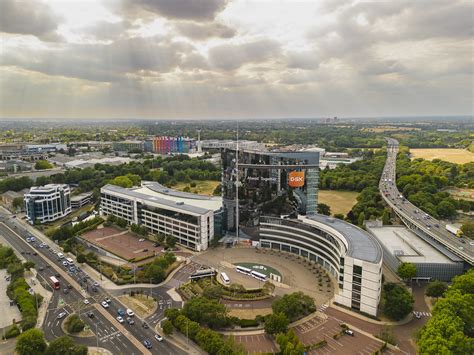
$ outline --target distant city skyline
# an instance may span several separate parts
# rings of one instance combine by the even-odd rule
[[[322,0],[318,1],[222,0],[85,0],[77,1],[55,0],[1,0],[0,5],[0,118],[74,118],[201,119],[227,119],[347,117],[457,116],[474,114],[474,71],[472,49],[474,4],[470,1],[368,1]]]

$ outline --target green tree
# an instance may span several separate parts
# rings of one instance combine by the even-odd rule
[[[129,177],[125,176],[118,176],[116,177],[110,181],[110,184],[118,186],[125,188],[129,188],[133,187],[133,182]]]
[[[383,225],[389,225],[390,223],[390,211],[388,209],[384,209],[384,211],[382,215],[382,219]]]
[[[19,355],[43,355],[47,347],[44,337],[44,333],[39,329],[33,328],[25,331],[17,337],[17,341],[15,349]]]
[[[384,293],[383,308],[384,314],[389,318],[397,321],[402,319],[408,315],[413,309],[413,305],[414,301],[413,297],[406,288],[396,284],[392,283],[385,284],[383,289]]]
[[[166,246],[171,249],[173,249],[176,245],[177,240],[174,236],[170,235],[167,235],[166,238]]]
[[[150,264],[147,268],[145,272],[145,278],[152,281],[152,283],[159,283],[163,281],[165,277],[165,272],[161,266],[154,264]]]
[[[23,208],[24,204],[24,199],[21,197],[17,197],[13,199],[12,203],[12,207],[15,211]]]
[[[162,328],[163,332],[165,335],[169,335],[173,333],[173,326],[171,321],[169,320],[165,320],[162,324]]]
[[[463,234],[463,236],[472,239],[474,239],[474,222],[467,221],[461,226],[461,230]]]
[[[288,329],[289,321],[285,314],[281,312],[279,313],[274,313],[269,315],[265,317],[265,323],[264,327],[266,333],[273,336],[280,333],[286,333]]]
[[[439,281],[433,281],[428,284],[426,291],[426,295],[430,297],[434,297],[438,298],[442,296],[447,289],[447,285],[445,282]]]
[[[77,345],[71,337],[67,336],[62,336],[57,338],[50,342],[48,347],[44,355],[87,355],[88,351],[87,347],[83,345]]]
[[[300,292],[294,292],[294,293],[285,295],[272,303],[272,309],[274,313],[283,313],[288,319],[292,321],[298,318],[300,318],[316,311],[316,307],[313,298]]]
[[[214,329],[220,328],[227,325],[227,310],[225,306],[216,300],[210,300],[204,297],[195,297],[190,300],[186,302],[182,310],[182,314],[192,320],[197,322],[202,325],[206,325]]]
[[[213,285],[209,286],[204,289],[203,296],[209,299],[219,300],[222,296],[223,292],[223,289],[218,285]]]
[[[293,330],[289,330],[286,334],[281,333],[277,335],[276,340],[280,348],[280,353],[283,355],[299,355],[305,353],[305,346],[301,342],[296,335]]]
[[[412,263],[404,262],[399,265],[397,272],[398,276],[404,280],[407,281],[411,280],[412,278],[416,276],[416,271],[417,273],[416,266]]]
[[[49,169],[53,168],[53,165],[46,160],[38,160],[35,164],[35,169],[38,170],[42,170]]]
[[[72,314],[72,315],[68,317],[65,324],[66,328],[66,330],[70,333],[77,333],[81,332],[84,328],[85,327],[85,323],[80,318],[77,314]]]
[[[317,208],[317,212],[321,214],[329,216],[331,213],[330,208],[331,207],[326,204],[322,203],[318,203]]]
[[[78,263],[82,264],[82,263],[86,262],[86,256],[84,254],[80,253],[81,254],[78,254],[76,259]]]
[[[24,263],[23,266],[25,270],[29,271],[30,269],[35,267],[35,263],[32,261],[28,261]]]
[[[365,219],[366,219],[365,214],[366,213],[362,212],[358,215],[357,222],[357,223],[359,226],[363,226]]]

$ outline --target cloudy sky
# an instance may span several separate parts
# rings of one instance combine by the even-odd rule
[[[276,0],[0,0],[0,117],[116,118],[240,118],[400,116],[429,115],[473,115],[473,34],[474,3],[469,0],[392,0],[355,1],[347,0],[292,1]]]

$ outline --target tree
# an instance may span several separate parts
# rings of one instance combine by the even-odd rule
[[[28,261],[24,263],[23,266],[25,270],[29,271],[30,269],[35,267],[35,263],[32,261]]]
[[[17,197],[13,199],[12,203],[12,207],[14,210],[18,210],[23,208],[24,204],[24,199],[21,197]]]
[[[78,263],[82,264],[82,263],[86,262],[86,256],[84,254],[80,253],[81,254],[78,254],[76,259]]]
[[[129,177],[125,176],[116,176],[112,181],[111,179],[110,184],[118,186],[125,188],[129,188],[133,187],[133,182]]]
[[[162,324],[162,328],[163,332],[165,335],[169,335],[173,333],[173,326],[171,321],[169,320],[165,320]]]
[[[455,217],[457,214],[455,206],[450,202],[445,200],[444,200],[440,202],[436,208],[436,211],[440,218],[444,218],[449,219]]]
[[[53,168],[53,165],[46,160],[38,160],[35,164],[35,169],[38,170],[42,170],[49,169]]]
[[[399,265],[397,272],[398,276],[404,280],[407,281],[411,280],[412,278],[416,276],[416,271],[417,273],[416,267],[413,263],[404,262]]]
[[[265,317],[265,324],[264,328],[266,333],[273,336],[274,335],[281,333],[286,333],[288,329],[289,321],[285,314],[281,312],[279,313],[274,313],[269,315]]]
[[[145,278],[149,280],[153,283],[159,283],[163,281],[165,277],[165,272],[161,266],[154,264],[150,264],[147,268],[145,272]]]
[[[164,234],[160,233],[155,235],[155,239],[158,244],[163,245],[164,241],[165,241],[166,237]]]
[[[296,335],[293,330],[290,330],[285,334],[282,333],[278,334],[276,340],[280,348],[280,353],[283,355],[296,355],[305,353],[305,346],[301,342]]]
[[[390,223],[390,211],[388,209],[384,209],[384,211],[382,215],[382,219],[383,225],[389,225]]]
[[[77,314],[73,314],[67,318],[65,325],[66,325],[66,330],[70,333],[77,333],[81,332],[84,328],[85,324],[80,318]]]
[[[396,284],[392,283],[385,284],[383,289],[384,291],[383,310],[386,316],[394,320],[398,321],[402,319],[408,315],[413,309],[413,305],[414,301],[413,297],[406,288]]]
[[[44,355],[87,355],[88,351],[87,347],[83,345],[77,345],[71,337],[67,336],[62,336],[57,338],[50,342],[48,347]]]
[[[316,307],[313,298],[300,292],[294,292],[294,293],[285,295],[272,303],[272,309],[274,313],[283,313],[290,320],[294,320],[316,311]]]
[[[359,226],[363,226],[364,222],[366,217],[365,218],[365,214],[366,213],[362,212],[358,215],[357,222],[357,223]]]
[[[335,216],[334,217],[341,220],[344,220],[344,215],[341,213],[337,213],[333,215]]]
[[[426,295],[430,297],[434,297],[438,298],[442,296],[447,289],[447,285],[445,282],[439,281],[434,281],[429,283],[426,290]]]
[[[326,204],[322,203],[318,203],[317,208],[317,212],[321,214],[329,216],[331,214],[330,210],[330,206],[329,206]]]
[[[474,239],[474,222],[473,222],[467,221],[469,222],[465,222],[461,227],[461,230],[463,234],[463,236],[472,239]]]
[[[170,235],[167,235],[166,238],[166,245],[169,249],[173,249],[175,247],[177,240],[174,236]]]
[[[25,331],[17,337],[17,341],[15,349],[19,355],[42,355],[46,351],[47,345],[44,338],[44,334],[41,330],[36,328],[33,328]]]
[[[206,325],[211,328],[215,329],[220,328],[226,325],[228,321],[227,318],[227,310],[225,306],[216,300],[210,300],[204,297],[194,297],[185,304],[182,310],[183,315],[184,315],[190,319],[197,322],[202,325]]]

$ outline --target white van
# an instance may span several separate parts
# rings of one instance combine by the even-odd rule
[[[58,252],[57,255],[59,259],[63,259],[64,257],[64,255],[62,253]]]
[[[75,265],[74,264],[74,262],[71,258],[67,258],[66,260],[69,266]]]

